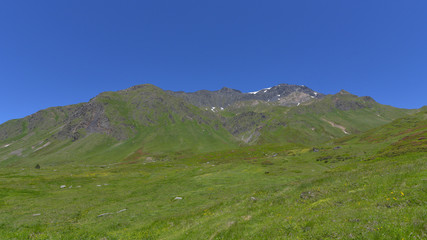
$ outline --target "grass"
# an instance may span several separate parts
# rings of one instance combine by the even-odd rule
[[[315,239],[422,239],[426,237],[426,199],[427,159],[425,153],[409,153],[389,158],[380,157],[370,160],[377,150],[369,148],[370,144],[350,144],[334,150],[332,146],[322,146],[319,152],[313,152],[308,148],[293,146],[257,146],[196,155],[183,155],[168,160],[160,159],[149,161],[143,158],[119,164],[91,166],[63,165],[54,167],[28,168],[8,168],[0,170],[0,212],[1,226],[0,235],[2,239]],[[331,162],[316,161],[321,156],[331,156]],[[102,213],[112,213],[99,217]],[[181,196],[183,200],[174,200]]]

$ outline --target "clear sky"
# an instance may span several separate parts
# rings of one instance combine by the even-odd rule
[[[196,0],[114,1],[100,0],[64,1],[2,0],[0,6],[0,123],[15,118],[20,118],[47,107],[85,102],[103,91],[114,91],[145,83],[151,83],[164,89],[194,91],[202,89],[215,90],[225,86],[247,92],[283,83],[304,85],[328,95],[343,89],[360,96],[370,95],[380,103],[405,108],[418,108],[427,104],[427,0],[359,0],[355,1],[333,0],[323,1],[315,0],[241,1],[225,0],[204,1]]]

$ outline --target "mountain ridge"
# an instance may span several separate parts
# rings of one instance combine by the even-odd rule
[[[303,85],[278,84],[278,85],[268,88],[266,88],[253,92],[244,93],[239,90],[224,87],[216,91],[202,90],[191,92],[178,91],[176,92],[168,90],[166,92],[173,95],[182,97],[194,105],[199,107],[218,108],[225,108],[237,102],[241,101],[260,100],[270,102],[276,102],[280,105],[285,106],[293,106],[314,99],[319,99],[326,95],[317,92]]]
[[[87,161],[101,160],[108,151],[110,156],[107,162],[123,159],[128,155],[140,151],[153,154],[167,154],[184,151],[206,152],[232,148],[243,145],[266,144],[310,144],[321,143],[350,134],[362,132],[389,122],[415,111],[400,109],[379,104],[369,97],[360,97],[343,91],[333,95],[326,95],[316,92],[305,86],[282,84],[251,93],[243,93],[238,90],[225,87],[216,91],[202,90],[192,93],[166,91],[151,84],[141,84],[117,92],[102,92],[87,102],[67,106],[44,109],[21,119],[12,120],[0,125],[0,146],[8,146],[0,148],[0,164],[17,164],[34,159],[47,162],[57,161],[55,159]]]

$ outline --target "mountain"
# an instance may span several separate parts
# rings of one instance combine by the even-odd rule
[[[425,182],[427,170],[427,107],[415,110],[400,109],[380,104],[370,97],[359,97],[343,90],[336,94],[314,97],[295,105],[284,105],[277,99],[241,99],[221,108],[213,105],[196,106],[184,97],[146,84],[115,92],[104,92],[87,102],[69,106],[48,108],[21,119],[12,120],[0,125],[0,239],[7,239],[385,239],[427,239],[425,220],[427,216]],[[212,98],[219,99],[213,91]]]
[[[22,119],[8,121],[0,126],[0,158],[2,165],[9,162],[20,163],[15,159],[35,159],[44,162],[57,161],[61,162],[95,160],[109,162],[124,158],[136,151],[147,151],[161,153],[188,150],[199,152],[228,148],[237,146],[234,137],[225,130],[222,125],[212,112],[203,110],[188,103],[182,99],[168,94],[159,88],[152,85],[147,84],[132,87],[128,89],[116,92],[103,92],[88,102],[70,106],[51,108],[43,110]]]
[[[21,119],[12,120],[0,125],[0,165],[13,165],[26,164],[36,161],[43,163],[97,162],[104,163],[151,157],[164,158],[176,157],[186,152],[198,153],[230,149],[249,144],[317,144],[326,142],[332,139],[369,130],[416,111],[414,110],[400,109],[379,104],[369,97],[359,97],[343,91],[333,95],[326,95],[316,92],[305,86],[282,84],[250,93],[245,93],[225,87],[217,91],[202,90],[192,93],[165,91],[151,84],[145,84],[114,92],[103,92],[88,102],[68,106],[48,108]]]
[[[294,143],[313,144],[325,142],[334,138],[342,137],[350,134],[359,133],[378,126],[382,125],[402,116],[415,112],[414,110],[400,109],[380,104],[370,97],[360,97],[341,90],[339,93],[332,95],[324,95],[320,98],[316,98],[292,107],[285,107],[275,103],[259,101],[240,102],[231,106],[225,110],[220,112],[223,118],[224,126],[235,136],[246,142],[259,143],[285,143],[290,142]]]
[[[283,106],[293,106],[314,99],[322,98],[324,95],[304,86],[284,84],[280,84],[276,86],[249,93],[242,93],[241,91],[225,87],[217,91],[200,90],[192,93],[167,91],[171,95],[182,97],[190,103],[196,106],[211,108],[213,107],[218,108],[225,108],[237,102],[243,101],[258,100],[269,102],[275,102]]]
[[[0,216],[1,222],[0,239],[249,239],[426,239],[427,196],[425,183],[427,170],[427,109],[421,109],[416,113],[396,119],[391,122],[359,134],[350,134],[316,146],[305,145],[250,145],[232,149],[193,154],[180,153],[174,156],[150,156],[142,149],[113,164],[107,160],[112,156],[108,153],[103,154],[103,160],[98,162],[80,160],[65,165],[42,163],[36,166],[40,158],[25,162],[25,158],[15,158],[16,167],[0,167]],[[345,95],[344,109],[351,107],[361,110],[368,104],[374,109],[376,104],[363,98],[357,98],[347,102],[352,96]],[[337,104],[342,107],[342,100],[336,95],[325,96],[326,102],[322,112]],[[78,138],[71,145],[84,141],[93,134]],[[333,110],[338,114],[353,110]],[[1,151],[19,143],[18,140]]]

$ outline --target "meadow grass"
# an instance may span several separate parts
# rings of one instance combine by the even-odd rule
[[[333,149],[335,145],[326,145],[319,147],[319,152],[313,152],[310,148],[293,145],[282,146],[278,145],[253,146],[195,155],[186,153],[150,158],[141,157],[107,165],[91,165],[73,164],[53,166],[41,165],[41,169],[16,167],[0,169],[0,239],[339,239],[425,239],[427,235],[426,181],[427,177],[427,156],[421,152],[411,152],[391,157],[377,155],[378,149],[369,144],[343,144],[340,149]]]

